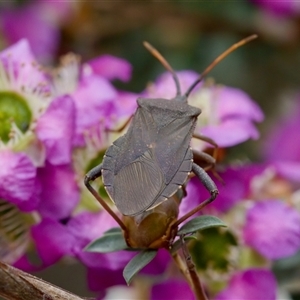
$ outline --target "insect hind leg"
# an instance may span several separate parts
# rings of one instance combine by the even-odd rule
[[[215,200],[219,192],[215,184],[208,174],[206,173],[204,169],[197,165],[197,164],[193,163],[192,170],[194,173],[199,179],[204,186],[210,193],[211,196],[207,199],[201,203],[189,212],[183,216],[178,220],[176,222],[173,226],[177,226],[183,222],[191,216],[202,209],[203,208],[210,203]]]

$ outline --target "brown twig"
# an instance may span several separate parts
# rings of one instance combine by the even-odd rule
[[[179,252],[175,252],[172,256],[173,259],[178,268],[181,272],[190,286],[192,287],[193,285],[189,272],[187,270],[186,265],[179,254],[177,253]]]
[[[185,243],[184,242],[183,248],[183,252],[186,259],[187,268],[192,282],[193,284],[193,290],[197,299],[198,300],[208,300],[202,285],[200,281],[200,279],[197,273],[196,274],[195,266],[189,253],[188,252],[187,248]]]
[[[8,300],[55,300],[82,300],[88,298],[82,298],[38,278],[32,275],[15,268],[7,264],[0,262],[0,296]]]
[[[183,254],[185,258],[186,264],[185,264],[180,256],[177,251],[175,254],[172,255],[172,256],[176,264],[182,273],[185,277],[188,283],[194,292],[195,295],[197,300],[208,300],[197,273],[195,269],[195,266],[189,253],[186,244],[182,238],[182,248]]]

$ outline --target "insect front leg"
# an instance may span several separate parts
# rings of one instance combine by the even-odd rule
[[[216,159],[209,154],[205,152],[202,152],[193,150],[193,159],[196,164],[201,166],[205,171],[212,170],[210,169],[214,170],[216,162]]]
[[[217,172],[215,170],[215,165],[218,158],[219,153],[219,149],[217,143],[212,139],[206,136],[199,134],[195,134],[194,132],[193,137],[195,138],[204,141],[209,144],[213,145],[213,151],[212,155],[208,154],[204,152],[193,151],[194,156],[194,160],[198,165],[202,166],[203,162],[207,164],[203,167],[205,171],[211,170],[211,171],[218,180],[223,184],[224,184],[224,182]]]
[[[224,184],[224,182],[222,178],[220,176],[215,169],[216,161],[216,159],[210,155],[204,152],[201,152],[193,150],[193,158],[196,164],[200,166],[206,171],[210,170],[217,179],[223,184]]]
[[[212,145],[214,148],[212,157],[216,160],[218,156],[218,151],[219,149],[217,143],[212,139],[206,136],[199,134],[195,134],[194,132],[193,136],[194,138],[207,142],[207,143]]]
[[[119,133],[123,131],[128,125],[133,117],[133,115],[131,115],[125,122],[125,123],[118,128],[116,129],[110,129],[112,128],[107,129],[108,132]]]
[[[194,214],[200,210],[213,201],[214,201],[217,196],[219,192],[215,184],[208,174],[206,173],[204,169],[197,165],[197,164],[193,163],[192,168],[192,170],[194,173],[199,179],[204,186],[210,193],[211,196],[207,199],[201,203],[189,212],[180,218],[173,226],[177,226]]]
[[[96,191],[90,184],[90,181],[94,181],[94,180],[102,175],[102,172],[103,164],[99,164],[99,165],[95,167],[86,174],[84,181],[85,184],[88,189],[102,206],[115,220],[125,232],[126,233],[128,232],[127,228],[122,221],[109,206],[100,196]]]
[[[94,180],[102,175],[102,171],[103,165],[102,163],[92,169],[86,174],[84,182],[85,182],[85,185],[87,185],[87,182],[91,181],[95,181]]]

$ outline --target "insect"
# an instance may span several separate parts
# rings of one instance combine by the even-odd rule
[[[100,203],[112,216],[122,228],[127,245],[133,248],[149,248],[153,249],[170,247],[176,235],[178,226],[181,223],[215,199],[218,194],[218,189],[213,181],[202,167],[194,161],[194,157],[200,158],[212,168],[215,162],[214,158],[204,153],[193,151],[189,145],[193,137],[202,139],[216,146],[214,142],[208,138],[194,134],[197,119],[201,112],[199,108],[189,105],[187,100],[190,93],[215,65],[235,49],[254,39],[257,35],[253,35],[235,44],[214,60],[183,95],[181,91],[178,77],[172,68],[156,49],[149,44],[145,42],[145,46],[165,67],[172,74],[176,87],[176,96],[172,99],[155,99],[137,98],[138,107],[132,118],[127,132],[116,140],[107,150],[101,163],[86,174],[84,182],[87,187]],[[185,192],[183,187],[192,171],[210,193],[210,197],[178,220],[179,204]],[[101,176],[106,190],[111,199],[123,216],[121,220],[117,215],[99,195],[89,183]]]

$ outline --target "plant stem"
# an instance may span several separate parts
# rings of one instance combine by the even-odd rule
[[[186,267],[186,265],[179,254],[177,252],[172,255],[172,256],[178,268],[181,272],[185,278],[188,283],[190,287],[193,287],[193,283],[189,273]]]
[[[208,300],[198,275],[195,269],[195,266],[189,253],[186,244],[183,239],[184,238],[181,238],[182,242],[182,248],[183,254],[185,258],[186,263],[185,264],[181,257],[177,252],[174,254],[172,256],[177,266],[180,270],[186,279],[188,283],[192,289],[195,295],[197,300]]]
[[[191,259],[190,260],[186,260],[190,277],[192,281],[193,285],[193,289],[197,300],[208,300],[202,285],[200,281],[199,277],[195,270],[195,267]]]

